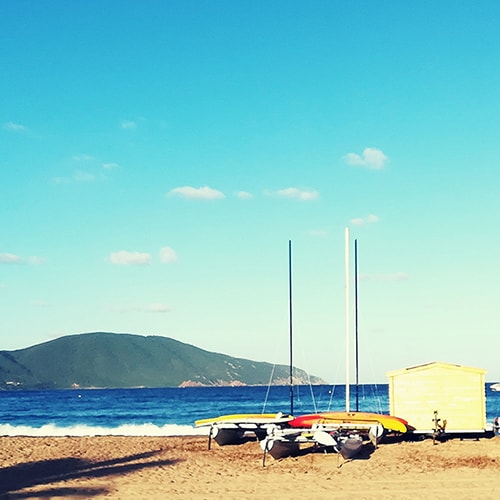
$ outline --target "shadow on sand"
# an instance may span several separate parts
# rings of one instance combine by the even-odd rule
[[[0,469],[0,499],[33,498],[34,493],[18,491],[27,488],[42,485],[47,485],[47,489],[37,490],[35,496],[39,498],[67,497],[69,496],[90,498],[90,497],[107,493],[106,488],[74,487],[50,487],[52,483],[75,479],[104,477],[123,474],[133,471],[148,468],[162,466],[171,466],[180,460],[159,460],[137,463],[136,461],[153,457],[161,451],[152,451],[147,453],[131,455],[112,460],[96,462],[75,458],[66,458],[24,463]]]

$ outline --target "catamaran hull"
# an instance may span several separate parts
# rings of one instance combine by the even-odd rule
[[[297,455],[300,450],[300,445],[298,442],[291,440],[287,440],[272,438],[266,438],[261,442],[264,452],[269,454],[275,459],[279,459]]]
[[[235,414],[223,415],[218,417],[198,420],[194,423],[197,428],[210,427],[209,432],[209,441],[213,439],[220,446],[243,443],[248,435],[252,433],[260,440],[266,437],[268,427],[273,426],[279,427],[285,425],[292,417],[279,413],[275,414]]]
[[[239,444],[244,441],[245,431],[239,428],[226,428],[218,426],[213,426],[210,430],[210,436],[217,444],[221,446],[235,444]]]
[[[352,459],[361,452],[363,444],[362,440],[357,438],[349,438],[342,442],[340,448],[340,452],[341,456],[345,459]]]
[[[361,452],[363,445],[363,441],[360,435],[352,434],[348,436],[342,436],[321,430],[312,431],[303,430],[299,433],[294,434],[290,434],[290,429],[284,429],[261,441],[261,446],[265,453],[270,454],[275,460],[297,455],[299,453],[301,444],[310,445],[314,447],[320,447],[325,450],[330,450],[340,454],[345,459],[352,459]]]

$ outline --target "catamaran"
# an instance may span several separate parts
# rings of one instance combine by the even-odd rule
[[[345,270],[346,314],[346,411],[318,413],[300,416],[288,421],[285,426],[268,427],[267,436],[260,442],[265,454],[269,453],[273,458],[283,458],[297,453],[304,442],[314,446],[318,446],[338,452],[346,459],[352,458],[360,452],[364,442],[371,442],[375,447],[385,434],[390,433],[404,434],[413,429],[406,420],[394,416],[375,413],[354,411],[350,411],[350,367],[349,363],[350,355],[350,328],[349,319],[350,315],[349,288],[350,279],[349,264],[349,229],[345,228]],[[355,239],[355,263],[356,333],[356,349],[357,349],[357,243]],[[356,387],[358,386],[358,358],[356,350]]]

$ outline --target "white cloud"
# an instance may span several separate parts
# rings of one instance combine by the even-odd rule
[[[96,179],[96,175],[90,172],[80,170],[76,170],[72,175],[68,177],[61,176],[53,177],[50,183],[60,185],[67,184],[75,182],[94,182]]]
[[[246,200],[254,198],[252,197],[254,196],[250,193],[246,191],[240,191],[236,193],[236,195],[239,199]]]
[[[351,222],[354,225],[365,225],[369,224],[376,223],[379,221],[379,217],[373,214],[371,214],[366,217],[362,218],[361,217],[352,219]]]
[[[102,168],[108,170],[114,169],[119,167],[119,165],[117,163],[113,162],[107,162],[102,164]]]
[[[0,253],[0,263],[7,264],[21,264],[25,261],[20,256],[10,253]]]
[[[116,252],[112,252],[109,257],[109,261],[113,264],[120,265],[147,265],[151,263],[151,255],[148,253],[144,253],[133,251],[134,252],[126,251],[120,251]]]
[[[85,172],[80,170],[74,172],[72,179],[76,182],[92,182],[96,179],[95,175],[89,172]]]
[[[172,248],[168,247],[164,247],[160,249],[160,261],[164,263],[169,263],[177,261],[178,258],[175,251]]]
[[[277,190],[274,194],[280,197],[295,199],[302,201],[308,201],[315,200],[319,197],[319,193],[314,190],[303,190],[292,187]]]
[[[205,186],[199,188],[195,188],[191,186],[176,187],[169,191],[168,195],[181,197],[182,198],[188,199],[211,200],[225,198],[225,195],[221,191]]]
[[[31,256],[24,258],[18,255],[10,253],[0,253],[0,264],[19,264],[38,265],[42,264],[46,261],[43,258],[35,256]]]
[[[172,309],[171,308],[168,304],[162,303],[153,303],[143,307],[142,310],[146,312],[159,313],[163,313],[168,312]]]
[[[348,153],[344,158],[346,162],[350,165],[357,166],[361,166],[373,169],[382,169],[384,165],[388,158],[380,149],[372,148],[365,148],[361,156],[355,153]]]
[[[23,125],[10,121],[5,123],[4,123],[3,127],[5,131],[6,130],[14,132],[25,132],[29,129]]]
[[[69,167],[75,170],[67,175],[53,177],[50,181],[52,184],[61,185],[75,183],[86,183],[93,182],[99,179],[104,179],[105,177],[99,167],[99,161],[93,156],[86,153],[77,153],[66,159],[64,163],[65,168]]]
[[[130,130],[138,128],[137,127],[137,123],[133,121],[129,120],[123,120],[121,123],[121,128]]]

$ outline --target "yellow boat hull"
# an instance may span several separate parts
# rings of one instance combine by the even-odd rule
[[[278,413],[274,414],[232,414],[209,418],[195,421],[195,427],[210,426],[221,424],[230,424],[243,425],[248,424],[261,425],[277,423],[285,423],[292,419],[292,417]]]

